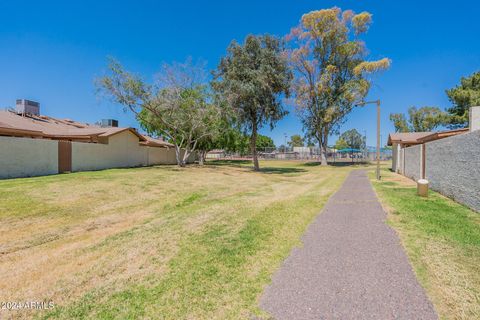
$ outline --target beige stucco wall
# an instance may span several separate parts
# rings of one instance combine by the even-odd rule
[[[175,148],[169,148],[148,147],[139,145],[139,140],[137,136],[128,130],[123,132],[109,137],[108,144],[99,144],[72,142],[72,170],[75,171],[101,170],[101,169],[145,166],[163,164],[176,164]],[[187,162],[193,162],[194,156],[193,154]]]
[[[125,131],[109,137],[108,144],[72,142],[72,171],[76,172],[81,171],[99,170],[111,168],[133,167],[163,164],[176,164],[175,148],[167,148],[148,147],[139,145],[139,137],[130,131]],[[58,173],[58,141],[41,139],[6,137],[0,136],[0,178],[10,178],[47,175]],[[191,154],[188,163],[195,161],[195,154]]]
[[[148,165],[169,164],[177,164],[175,149],[174,147],[168,148],[148,147]],[[197,157],[195,152],[190,155],[186,163],[193,163]],[[182,149],[181,155],[183,158],[184,152]]]
[[[167,164],[176,164],[175,148],[166,148],[150,147],[146,147],[144,148],[148,148],[148,165]]]
[[[72,143],[72,171],[79,171],[98,170],[102,169],[143,166],[148,164],[148,151],[146,147],[140,146],[138,137],[130,131],[125,131],[109,137],[108,144],[99,144],[75,142]]]
[[[6,137],[0,136],[0,178],[9,178],[48,175],[58,173],[58,141],[26,138]]]
[[[197,159],[198,161],[198,154],[196,150],[195,152],[191,153],[188,159],[187,158],[187,163],[194,163]],[[183,156],[184,153],[182,149],[181,155]]]

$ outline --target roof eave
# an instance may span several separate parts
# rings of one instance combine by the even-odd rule
[[[0,127],[0,134],[3,134],[19,136],[29,136],[42,137],[44,136],[43,132],[34,130],[23,129],[11,128]]]
[[[113,132],[105,132],[100,134],[99,136],[102,137],[108,137],[124,132],[128,130],[129,131],[135,134],[140,140],[141,141],[147,141],[147,140],[144,136],[139,133],[133,128],[129,127],[130,128],[126,128]]]

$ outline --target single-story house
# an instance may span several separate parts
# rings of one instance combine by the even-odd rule
[[[58,119],[40,114],[40,105],[35,102],[21,99],[17,101],[16,110],[10,110],[0,111],[0,178],[7,178],[44,175],[68,172],[127,167],[145,166],[159,164],[176,164],[175,147],[168,142],[141,134],[136,129],[129,127],[117,127],[118,122],[114,120],[103,121],[103,125],[92,125],[68,119]]]

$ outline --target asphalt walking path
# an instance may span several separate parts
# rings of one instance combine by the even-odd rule
[[[260,305],[262,309],[268,312],[276,319],[383,319],[438,319],[431,303],[417,280],[397,235],[385,222],[386,215],[373,190],[365,171],[352,171],[339,191],[329,199],[323,211],[309,227],[303,238],[303,247],[295,248],[272,279],[272,284],[267,287],[261,298]]]

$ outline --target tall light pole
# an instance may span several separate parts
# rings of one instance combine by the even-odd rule
[[[367,142],[366,144],[367,134],[365,129],[364,131],[364,153],[363,151],[364,155],[364,161],[366,161],[368,155],[367,148]]]
[[[365,101],[355,104],[358,106],[364,106],[368,104],[376,104],[377,108],[377,136],[376,157],[377,166],[376,171],[376,179],[380,181],[380,103],[381,103],[379,98],[378,100],[370,101]]]
[[[383,142],[383,137],[384,136],[380,135],[380,153],[381,155],[381,151]]]

